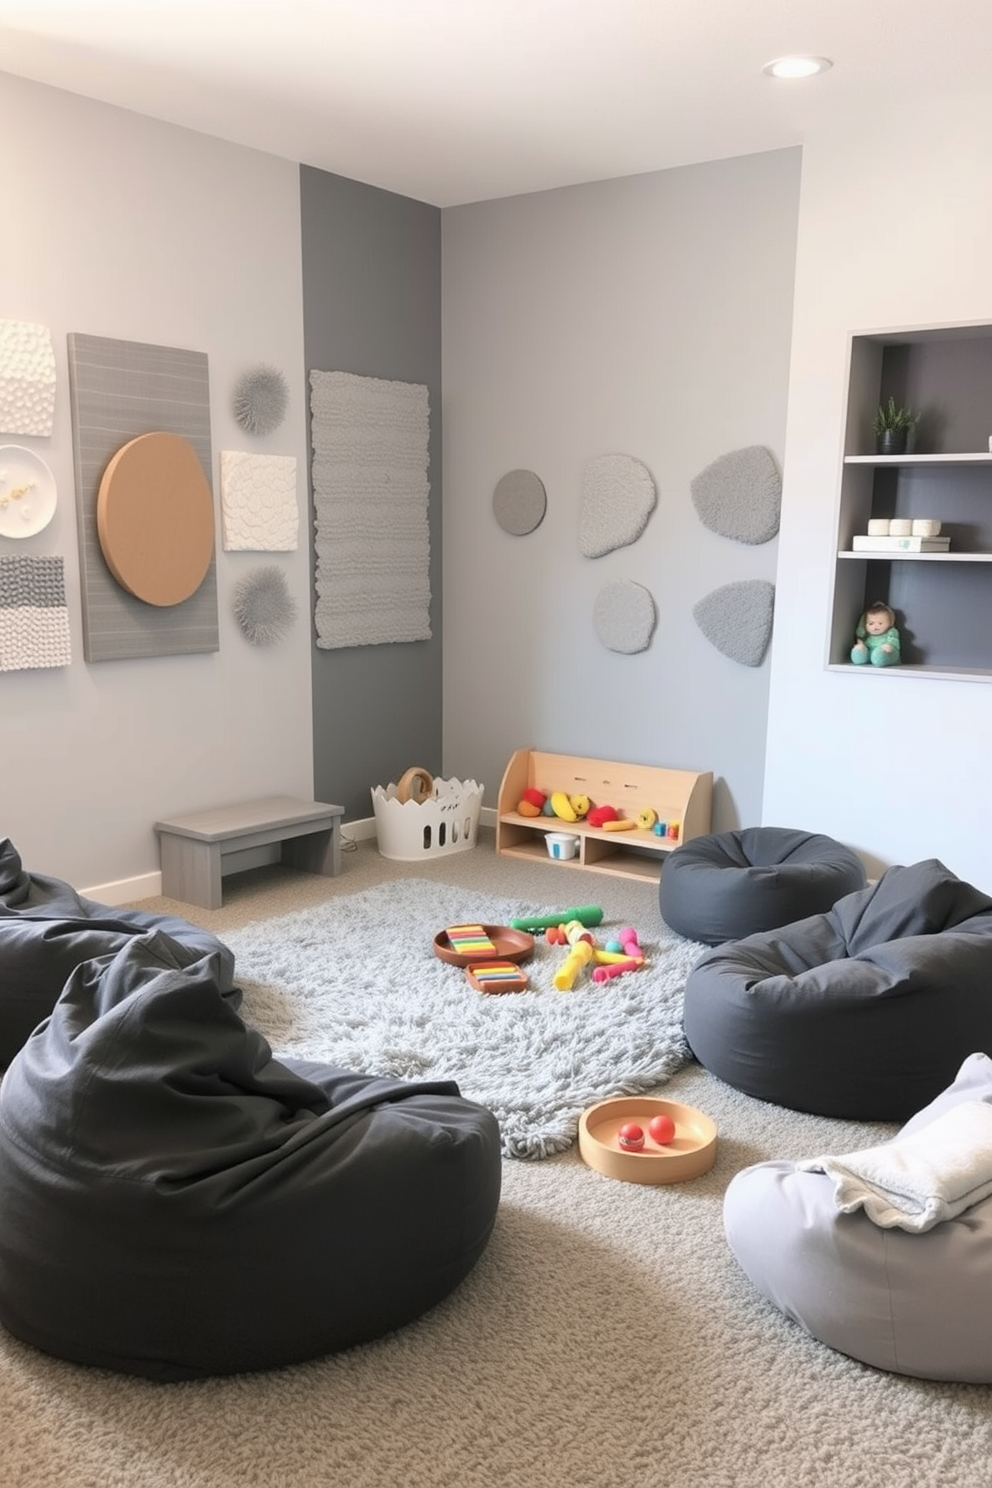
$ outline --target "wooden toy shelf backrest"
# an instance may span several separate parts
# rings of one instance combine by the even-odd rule
[[[533,786],[547,793],[560,790],[569,795],[585,795],[595,805],[610,804],[623,816],[635,818],[644,807],[653,807],[661,820],[674,819],[682,823],[682,839],[710,831],[710,795],[708,790],[700,791],[700,783],[708,778],[694,771],[669,769],[552,753],[522,748],[511,758],[504,776],[499,803],[500,812],[513,811],[525,788]]]

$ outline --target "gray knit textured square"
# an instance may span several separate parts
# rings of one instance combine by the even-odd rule
[[[583,472],[579,534],[580,551],[585,557],[596,558],[634,542],[640,537],[656,504],[657,494],[654,480],[646,466],[634,457],[622,454],[611,454],[589,459]]]
[[[0,671],[69,666],[71,660],[70,633],[64,581],[64,562],[61,556],[17,556],[0,558]]]
[[[541,480],[533,471],[518,469],[509,472],[500,478],[494,489],[492,501],[494,516],[499,526],[510,535],[527,535],[538,527],[545,516],[547,501],[545,488]]]
[[[779,530],[782,488],[780,474],[773,458],[765,447],[756,445],[729,452],[716,459],[690,482],[691,495],[698,516],[707,528],[732,540],[751,545],[759,545],[769,541]]]
[[[618,653],[632,654],[645,650],[649,645],[656,623],[656,609],[652,594],[643,586],[631,580],[618,580],[605,585],[596,597],[593,612],[594,626],[599,639],[605,647]]]
[[[693,615],[701,632],[724,656],[745,666],[756,667],[762,663],[771,636],[774,606],[774,584],[764,580],[745,580],[730,583],[712,591],[694,606]]]

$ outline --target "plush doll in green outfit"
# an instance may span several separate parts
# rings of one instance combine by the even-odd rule
[[[884,602],[875,602],[866,609],[856,628],[856,642],[850,654],[851,661],[857,665],[889,666],[900,662],[900,639],[893,610]]]

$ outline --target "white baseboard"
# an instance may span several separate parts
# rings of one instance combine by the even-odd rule
[[[128,879],[86,888],[79,890],[82,895],[95,901],[110,906],[117,906],[147,898],[161,896],[161,872],[154,872]]]
[[[342,822],[341,827],[342,840],[362,841],[376,838],[376,825],[374,817]]]

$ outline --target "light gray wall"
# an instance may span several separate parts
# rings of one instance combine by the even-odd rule
[[[980,682],[852,675],[824,671],[845,418],[848,339],[855,332],[992,320],[989,267],[992,262],[992,201],[988,189],[992,120],[988,99],[959,99],[900,117],[890,113],[812,138],[804,148],[792,366],[777,604],[777,643],[773,653],[765,789],[765,817],[835,834],[861,851],[874,869],[937,856],[954,872],[992,893],[992,799],[987,784],[992,748],[992,684]],[[884,147],[885,172],[871,143]],[[805,660],[795,655],[801,637]]]
[[[216,654],[88,664],[83,660],[66,339],[71,331],[193,349],[209,356],[215,506],[219,516],[218,452],[245,448],[297,457],[298,497],[305,518],[306,438],[301,292],[298,166],[6,75],[0,77],[0,179],[5,210],[0,242],[0,317],[45,324],[52,332],[58,371],[55,429],[50,439],[0,434],[0,440],[32,446],[50,464],[58,485],[58,508],[52,523],[33,539],[0,541],[2,554],[63,555],[72,632],[71,667],[0,673],[0,836],[10,836],[27,866],[88,888],[157,875],[160,860],[153,822],[161,816],[275,792],[312,794],[308,545],[305,519],[296,553],[225,553],[217,549],[220,649]],[[283,568],[301,617],[284,643],[266,650],[247,645],[230,611],[238,578],[264,562]],[[231,390],[239,373],[262,360],[282,369],[290,390],[288,417],[276,434],[247,444],[230,411]]]
[[[343,804],[347,819],[371,816],[370,787],[395,781],[412,765],[439,775],[442,765],[441,402],[440,213],[437,208],[304,166],[301,171],[303,307],[307,369],[330,370],[427,385],[430,413],[431,639],[422,642],[329,649],[312,648],[314,783],[316,798]]]
[[[793,149],[443,211],[444,514],[444,773],[479,779],[493,807],[506,761],[518,746],[715,772],[715,824],[720,828],[757,823],[761,816],[769,662],[752,669],[728,660],[701,635],[691,613],[694,603],[720,584],[748,578],[775,579],[777,541],[748,548],[704,529],[691,502],[690,482],[712,459],[749,444],[765,445],[781,466],[784,448],[800,154]],[[587,460],[612,451],[635,456],[649,467],[658,488],[658,504],[639,542],[594,561],[581,557],[578,542],[581,478]],[[607,650],[595,636],[591,609],[603,583],[629,578],[651,590],[659,620],[650,649],[632,656]],[[510,537],[495,522],[490,498],[498,478],[515,467],[534,470],[547,486],[548,515],[532,536]]]

